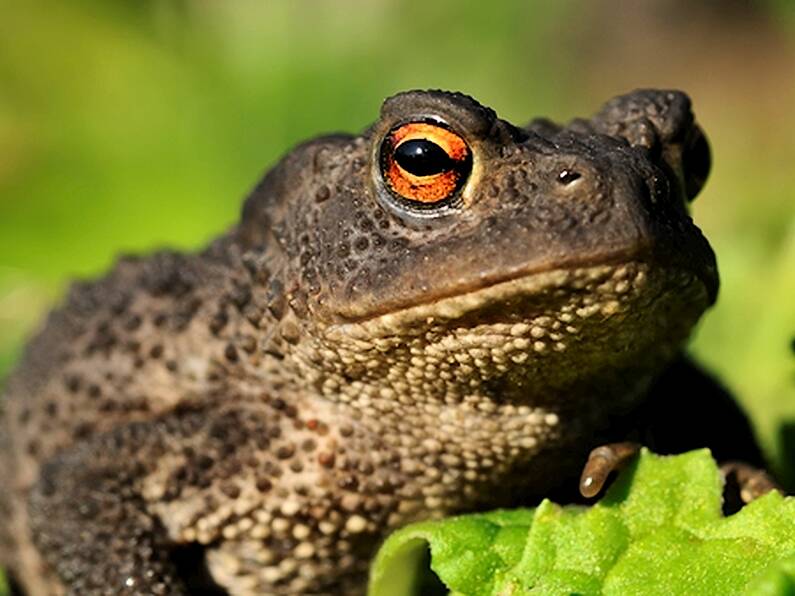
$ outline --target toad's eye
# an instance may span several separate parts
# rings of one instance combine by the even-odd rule
[[[395,194],[419,208],[437,205],[454,197],[466,181],[472,166],[471,152],[465,140],[440,123],[426,121],[403,124],[391,130],[381,145],[380,164],[382,175],[389,189]]]

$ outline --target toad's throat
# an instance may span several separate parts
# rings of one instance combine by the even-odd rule
[[[675,267],[665,267],[642,260],[552,270],[519,277],[466,293],[385,314],[360,322],[335,325],[325,328],[324,357],[319,361],[336,363],[333,370],[345,367],[345,382],[329,384],[329,396],[336,400],[343,393],[347,402],[381,400],[386,394],[387,410],[399,394],[414,404],[466,404],[476,400],[490,411],[504,404],[563,409],[567,403],[582,403],[573,397],[586,395],[588,404],[612,403],[619,411],[638,397],[655,374],[674,357],[709,303],[709,291],[694,273]]]

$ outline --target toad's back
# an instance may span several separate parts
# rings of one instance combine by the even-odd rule
[[[713,253],[687,213],[686,204],[698,191],[708,170],[708,148],[682,93],[641,91],[613,100],[595,118],[560,127],[543,120],[517,129],[465,95],[414,91],[386,100],[379,120],[361,136],[325,136],[294,149],[271,171],[247,201],[240,224],[200,254],[159,253],[144,259],[125,259],[102,281],[74,286],[65,306],[54,312],[7,383],[0,438],[1,456],[12,481],[1,489],[4,559],[30,594],[171,593],[216,589],[230,594],[359,592],[372,549],[389,529],[413,519],[518,502],[542,494],[567,477],[615,416],[639,405],[653,380],[673,358],[717,290]]]

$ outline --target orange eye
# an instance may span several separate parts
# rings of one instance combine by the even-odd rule
[[[391,130],[382,144],[380,157],[382,174],[390,189],[399,196],[423,207],[437,204],[450,198],[464,185],[472,166],[471,152],[464,139],[439,123],[425,121],[403,124]]]

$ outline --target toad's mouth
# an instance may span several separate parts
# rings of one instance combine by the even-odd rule
[[[445,295],[430,297],[421,303],[330,325],[325,331],[329,337],[366,340],[394,336],[396,332],[409,335],[420,334],[433,327],[454,325],[466,327],[493,322],[518,324],[536,317],[546,315],[568,319],[599,317],[609,318],[639,307],[647,308],[664,295],[680,293],[683,310],[699,315],[714,301],[717,279],[712,280],[710,271],[700,275],[688,268],[660,263],[646,255],[630,257],[615,254],[592,263],[577,262],[551,269],[524,270],[502,276],[495,280],[485,279],[476,287],[463,288]]]
[[[547,262],[527,264],[492,274],[483,274],[475,281],[463,280],[436,291],[416,291],[421,299],[399,298],[380,302],[375,308],[345,313],[327,328],[330,333],[377,336],[388,335],[398,329],[459,319],[475,313],[489,313],[500,318],[524,318],[533,311],[544,310],[563,302],[568,295],[583,296],[590,294],[591,300],[607,304],[626,302],[631,289],[635,292],[652,291],[645,288],[648,279],[655,279],[655,292],[676,291],[689,286],[699,286],[704,296],[703,310],[716,301],[718,277],[713,253],[709,250],[706,258],[700,258],[675,250],[661,250],[649,245],[640,245],[628,250],[614,250],[592,255],[587,259],[575,256],[558,260],[554,265]],[[610,284],[602,288],[598,284],[609,280],[611,276],[616,277],[615,286],[620,291],[609,293]],[[644,271],[639,280],[624,279],[633,271]]]

